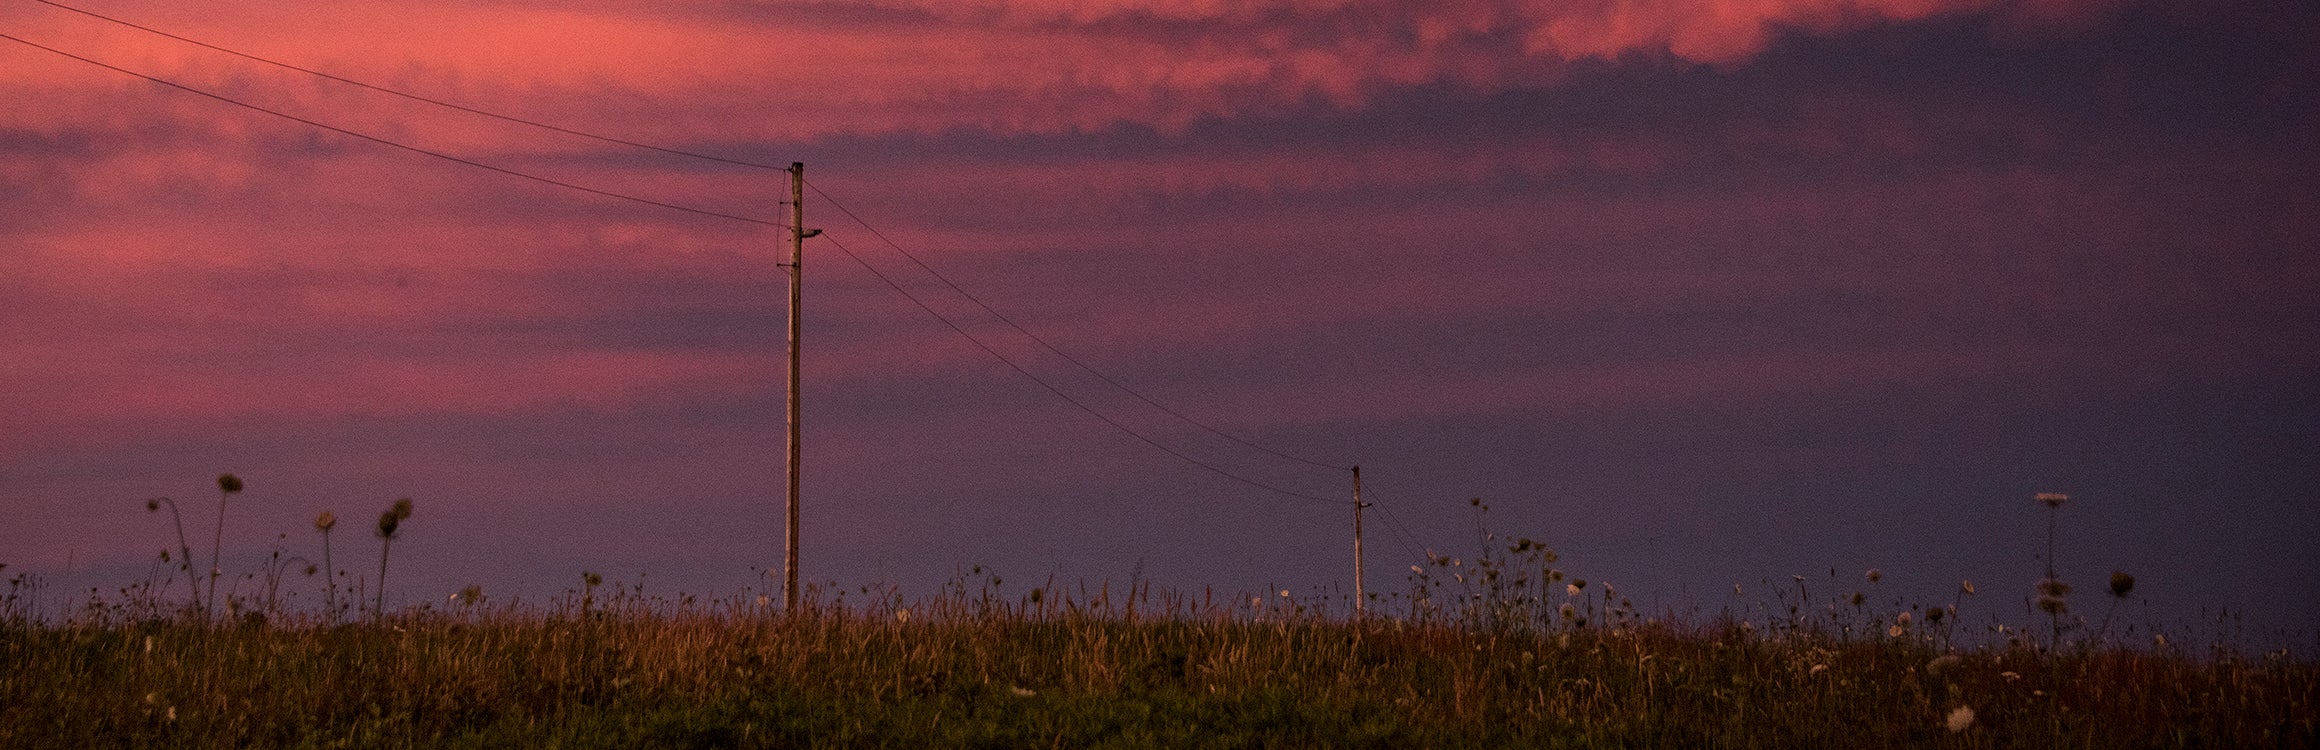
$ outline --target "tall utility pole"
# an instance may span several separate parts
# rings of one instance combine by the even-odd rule
[[[1366,613],[1366,595],[1364,583],[1364,562],[1362,546],[1362,509],[1367,506],[1362,500],[1360,470],[1357,465],[1352,467],[1354,519],[1354,554],[1355,562],[1354,581],[1356,592],[1354,609],[1358,616]]]
[[[802,299],[802,249],[804,239],[820,234],[819,230],[806,230],[803,217],[804,164],[794,161],[788,171],[791,177],[791,231],[792,259],[786,266],[790,275],[788,344],[787,397],[786,530],[783,591],[786,612],[794,613],[798,607],[799,514],[801,447],[800,409],[800,346]]]

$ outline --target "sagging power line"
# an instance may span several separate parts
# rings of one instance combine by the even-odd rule
[[[602,142],[733,165],[788,171],[790,167],[747,161],[657,145],[595,133],[471,107],[428,96],[345,77],[218,45],[50,0],[34,0],[39,3],[92,18],[237,57],[357,87],[467,113]],[[1282,459],[1331,470],[1348,471],[1351,467],[1295,456],[1236,436],[1194,419],[1151,398],[1076,358],[1004,315],[886,235],[816,185],[808,184],[813,192],[946,287],[1044,349],[1112,387],[1180,421],[1234,443]],[[1129,432],[1140,440],[1151,442],[1148,438]]]
[[[717,156],[597,134],[457,104],[443,100],[340,76],[251,54],[48,0],[33,1],[93,18],[219,52],[365,89],[481,116],[599,141],[676,155],[740,166],[771,170],[788,171],[788,167]]]
[[[283,112],[163,78],[127,69],[0,32],[0,38],[52,53],[70,59],[261,113],[402,150],[464,165],[567,189],[689,213],[779,228],[788,228],[787,224],[628,195],[536,175],[424,148]]]
[[[471,114],[608,143],[739,166],[780,170],[793,174],[793,222],[786,224],[637,197],[548,178],[415,146],[302,117],[120,67],[5,34],[2,38],[106,69],[251,110],[406,151],[581,192],[695,214],[792,230],[794,244],[820,231],[802,229],[802,164],[780,167],[622,139],[483,110],[260,57],[47,0],[36,2],[208,49],[358,87]],[[1231,442],[1285,460],[1353,474],[1357,565],[1356,588],[1360,589],[1360,510],[1371,505],[1360,498],[1359,467],[1341,466],[1284,453],[1225,432],[1168,407],[1096,369],[1020,325],[900,245],[815,185],[813,191],[939,282],[1033,342],[1108,385],[1176,419]],[[1286,497],[1333,504],[1346,502],[1281,488],[1236,474],[1177,450],[1133,429],[1044,380],[967,331],[832,238],[825,238],[889,287],[981,349],[1060,398],[1144,444],[1223,477]],[[785,593],[794,598],[796,586],[796,496],[797,478],[796,349],[798,259],[793,257],[792,271],[792,342],[789,535],[785,558]]]

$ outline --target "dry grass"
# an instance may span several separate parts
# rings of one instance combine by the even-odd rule
[[[929,602],[841,606],[822,599],[787,617],[742,600],[708,603],[589,591],[547,609],[511,608],[418,612],[347,626],[285,617],[220,626],[99,609],[55,625],[13,616],[0,633],[0,747],[123,746],[209,747],[982,745],[1731,746],[2163,746],[2310,747],[2315,740],[2316,665],[2293,660],[2012,644],[1945,653],[1930,637],[1838,636],[1829,628],[1785,630],[1636,620],[1615,626],[1464,618],[1342,620],[1271,597],[1259,605],[1137,591],[1002,599],[961,589]],[[1972,711],[1961,732],[1947,728],[1959,706]]]

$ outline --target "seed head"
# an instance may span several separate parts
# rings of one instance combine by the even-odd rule
[[[220,474],[217,481],[222,492],[230,494],[242,491],[243,487],[243,481],[235,475],[230,473]]]
[[[1882,577],[1882,573],[1880,569],[1872,568],[1867,570],[1865,576],[1867,581],[1871,583],[1875,583],[1880,581]]]
[[[1950,733],[1958,733],[1964,731],[1971,726],[1975,718],[1975,712],[1969,707],[1961,705],[1951,711],[1946,718],[1945,727]]]
[[[2059,598],[2067,597],[2071,593],[2072,587],[2068,584],[2058,579],[2048,578],[2040,581],[2037,585],[2037,590],[2042,597]]]
[[[2064,503],[2069,500],[2069,495],[2064,493],[2046,492],[2039,492],[2033,498],[2051,508],[2057,508]]]
[[[602,583],[602,579],[600,575],[594,572],[583,572],[583,580],[585,585],[590,588],[594,588]]]
[[[317,515],[314,521],[314,525],[317,530],[326,532],[330,530],[334,527],[336,520],[335,515],[328,511],[323,511]]]
[[[160,501],[159,497],[154,499],[149,499],[145,502],[145,506],[148,512],[157,512],[160,506]]]
[[[382,538],[392,539],[396,533],[402,518],[391,511],[380,514],[377,526],[378,535]]]
[[[396,500],[392,505],[389,512],[395,515],[400,519],[407,519],[412,515],[413,507],[412,500],[406,497]]]
[[[2122,571],[2115,571],[2111,574],[2109,587],[2113,597],[2122,598],[2131,592],[2135,584],[2135,577]]]
[[[1965,595],[1976,595],[1976,589],[1973,583],[1969,580],[1961,580],[1960,592]]]

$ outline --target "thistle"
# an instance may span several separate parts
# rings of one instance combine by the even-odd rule
[[[395,501],[388,510],[382,513],[378,520],[377,533],[382,540],[379,578],[379,587],[374,605],[374,617],[382,617],[387,567],[392,540],[396,537],[401,522],[412,514],[412,501],[408,498],[402,498]]]
[[[326,576],[326,600],[331,616],[335,619],[339,611],[335,599],[335,578],[336,572],[331,559],[330,533],[336,522],[335,514],[324,510],[314,519],[314,527],[322,534],[325,560],[323,566]]]
[[[2103,635],[2107,633],[2111,620],[2120,601],[2127,597],[2135,587],[2136,580],[2133,575],[2120,571],[2113,571],[2109,580],[2109,589],[2112,599],[2108,607],[2099,632]]]
[[[209,574],[210,582],[208,599],[204,606],[205,618],[214,607],[218,579],[222,574],[219,564],[222,547],[222,530],[228,496],[243,491],[243,481],[233,474],[225,473],[218,476],[217,481],[220,492],[217,521],[213,536],[213,558]]]

